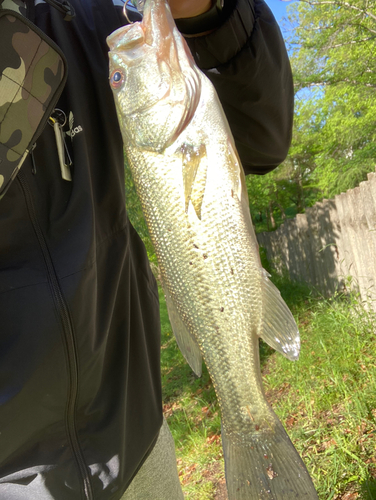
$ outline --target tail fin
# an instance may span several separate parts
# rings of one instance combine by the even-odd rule
[[[277,425],[273,431],[259,433],[239,439],[233,439],[225,433],[222,426],[222,441],[224,453],[226,478],[229,500],[318,500],[318,496],[307,470],[301,458],[295,449],[281,423],[278,420]]]

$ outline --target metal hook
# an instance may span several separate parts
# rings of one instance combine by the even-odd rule
[[[126,0],[123,7],[123,13],[129,24],[133,24],[133,23],[129,18],[126,10],[128,3],[132,0]]]
[[[130,2],[131,6],[136,10],[131,9],[129,10],[135,13],[138,12],[142,19],[142,15],[144,8],[145,0],[124,0],[123,12],[129,24],[132,24],[137,21],[131,21],[127,13],[127,7]]]
[[[50,117],[48,121],[51,126],[53,126],[56,120],[62,128],[63,127],[64,127],[67,121],[67,117],[64,111],[58,108],[55,108],[52,112]]]

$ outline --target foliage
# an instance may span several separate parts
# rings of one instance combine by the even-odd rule
[[[366,178],[366,173],[374,170],[376,160],[376,3],[368,0],[301,0],[292,4],[289,10],[289,24],[285,28],[297,95],[294,134],[288,162],[297,164],[309,171],[310,182],[316,186],[321,196],[332,196],[353,187]]]
[[[331,197],[354,187],[364,180],[368,172],[374,171],[376,162],[376,2],[369,0],[299,0],[288,5],[288,18],[282,26],[290,57],[293,72],[295,89],[295,108],[293,138],[287,159],[277,170],[261,178],[253,178],[247,180],[253,218],[257,230],[272,230],[282,223],[289,208],[295,207],[295,212],[300,213],[324,197]]]
[[[247,176],[246,181],[252,218],[254,224],[256,228],[256,232],[275,229],[288,218],[295,217],[296,213],[302,213],[307,206],[311,206],[316,200],[317,189],[312,183],[310,179],[311,167],[302,160],[297,161],[291,156],[279,168],[263,176]]]

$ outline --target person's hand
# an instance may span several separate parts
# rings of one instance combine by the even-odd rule
[[[212,4],[212,0],[169,0],[169,4],[171,9],[172,14],[175,19],[184,18],[194,17],[199,15],[207,11],[211,8]]]

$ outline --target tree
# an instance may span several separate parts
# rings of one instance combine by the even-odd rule
[[[292,215],[294,216],[298,210],[303,212],[307,201],[307,191],[308,183],[306,179],[308,170],[302,164],[295,164],[288,159],[281,167],[263,176],[248,176],[246,180],[250,204],[250,209],[253,221],[256,225],[256,229],[264,229],[262,222],[264,217],[266,221],[267,229],[270,230],[277,228],[277,217],[279,222],[286,220],[286,210],[292,206],[296,207]]]
[[[316,186],[321,196],[331,196],[355,186],[366,177],[366,173],[375,169],[376,156],[376,4],[373,0],[301,0],[289,7],[289,24],[286,31],[297,97],[293,143],[287,162],[309,169],[311,186]]]

